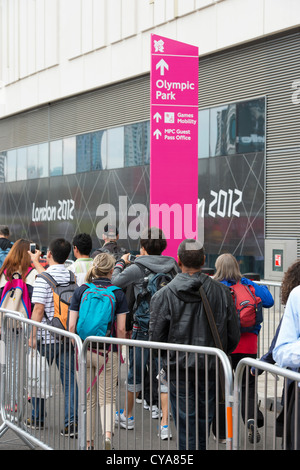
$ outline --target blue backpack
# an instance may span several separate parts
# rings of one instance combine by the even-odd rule
[[[105,287],[101,286],[97,286],[92,283],[86,284],[87,288],[82,295],[79,310],[79,316],[76,329],[79,336],[83,341],[90,336],[111,336],[114,322],[114,318],[116,303],[116,298],[113,292],[119,288],[115,286],[109,286]]]
[[[1,268],[6,257],[9,252],[11,247],[8,247],[8,248],[4,250],[0,248],[0,268]]]

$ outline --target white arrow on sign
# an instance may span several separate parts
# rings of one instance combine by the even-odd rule
[[[169,70],[169,66],[168,65],[164,60],[165,59],[161,59],[156,65],[156,70],[160,68],[160,75],[164,76],[164,69]]]
[[[152,117],[156,120],[157,124],[159,121],[159,119],[163,118],[162,117],[158,112]]]
[[[157,140],[158,140],[161,135],[162,135],[160,131],[157,129],[158,130],[154,131],[153,135],[155,136]]]

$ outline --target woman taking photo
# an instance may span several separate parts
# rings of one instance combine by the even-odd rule
[[[97,389],[99,393],[100,412],[102,429],[104,436],[104,446],[105,450],[110,450],[116,409],[116,390],[118,375],[118,350],[116,345],[91,343],[89,351],[87,353],[87,382],[88,386],[87,395],[87,449],[94,449],[96,418]],[[85,291],[90,288],[90,283],[97,287],[106,289],[110,295],[111,279],[112,274],[115,264],[115,259],[111,254],[103,253],[95,257],[92,266],[88,272],[86,277],[85,284],[76,289],[73,295],[70,307],[70,315],[69,328],[70,332],[77,333],[81,336],[77,330],[81,320],[81,313],[85,309],[80,305],[84,298]],[[115,298],[115,306],[111,326],[110,337],[125,338],[126,330],[126,315],[128,312],[128,308],[126,299],[122,289],[116,288],[112,294]],[[92,313],[95,317],[96,313],[96,306]],[[87,336],[97,336],[92,334]]]
[[[30,318],[32,310],[31,300],[34,282],[38,273],[36,269],[31,267],[31,258],[29,253],[30,241],[23,239],[18,239],[13,245],[6,257],[0,270],[0,306],[23,314]],[[10,391],[11,398],[9,408],[16,410],[17,405],[18,383],[18,367],[19,345],[19,340],[18,329],[15,329],[14,336],[8,335],[9,341],[7,345],[8,350],[11,351],[8,357],[12,356],[12,367],[8,367],[11,373],[9,377],[6,389]],[[20,279],[27,285],[27,291],[23,290],[22,298],[22,302],[16,301],[16,306],[11,302],[12,298],[11,293],[6,290],[10,288],[14,279]],[[2,313],[0,313],[0,325],[2,322]],[[26,301],[27,292],[29,296],[27,303]],[[25,304],[25,310],[23,307]]]

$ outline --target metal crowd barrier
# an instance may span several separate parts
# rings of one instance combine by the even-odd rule
[[[37,446],[43,449],[72,450],[78,449],[80,440],[75,437],[83,436],[81,413],[80,413],[82,401],[79,396],[76,377],[77,359],[81,354],[82,343],[78,336],[43,324],[26,319],[15,312],[1,309],[2,322],[1,327],[1,398],[0,407],[2,422],[0,433],[0,438],[10,429],[16,433],[31,449]],[[36,348],[31,348],[29,342],[34,327],[40,335],[49,335],[53,343],[53,347],[44,349],[42,341],[38,340]],[[77,407],[78,421],[73,413]],[[70,424],[74,419],[73,426],[66,427],[66,423]]]
[[[300,395],[299,391],[300,373],[296,372],[250,358],[240,360],[235,372],[234,391],[233,450],[283,450],[300,449],[300,431],[299,427],[300,421],[297,417],[300,412],[299,399]],[[249,442],[249,428],[247,424],[249,419],[251,420],[254,439],[252,443]],[[254,412],[250,413],[251,399],[255,402]],[[263,425],[259,426],[258,412],[262,415]],[[254,379],[253,383],[250,387],[250,373]],[[293,403],[295,404],[294,417],[292,413]],[[244,415],[240,412],[244,407]]]
[[[113,367],[105,364],[95,385],[95,411],[84,411],[84,418],[91,423],[93,417],[88,414],[93,413],[96,424],[96,432],[94,440],[94,449],[105,449],[105,438],[103,430],[107,430],[106,422],[115,421],[116,412],[118,417],[114,432],[111,438],[111,445],[116,450],[149,450],[153,449],[164,450],[174,450],[178,448],[179,436],[181,432],[180,426],[175,426],[169,398],[165,409],[167,417],[168,430],[163,440],[160,432],[161,418],[160,409],[163,409],[162,397],[159,391],[170,390],[170,366],[169,357],[170,351],[176,351],[176,356],[183,353],[186,366],[193,355],[196,365],[202,356],[204,359],[205,369],[202,377],[205,400],[205,410],[200,409],[198,405],[200,377],[198,370],[186,377],[187,394],[192,391],[188,389],[188,381],[195,383],[195,405],[196,439],[195,449],[199,448],[198,440],[200,433],[198,422],[202,412],[205,423],[204,439],[206,448],[218,449],[220,445],[219,426],[219,420],[224,424],[224,439],[227,449],[232,449],[232,406],[233,378],[230,363],[223,351],[215,348],[201,347],[143,341],[93,337],[89,337],[83,344],[81,363],[83,371],[87,369],[87,364],[91,363],[91,351],[94,350],[99,361],[99,351],[103,351],[104,357],[109,349],[118,346],[118,350],[113,360]],[[148,409],[144,408],[146,393],[145,387],[141,391],[141,403],[136,402],[138,380],[136,371],[133,377],[133,405],[132,412],[134,419],[134,427],[130,423],[120,424],[120,410],[128,408],[129,400],[128,396],[129,386],[128,382],[129,360],[129,348],[132,348],[134,371],[136,367],[137,349],[141,350],[142,362],[149,355],[148,365],[149,377],[154,376],[154,380],[149,383]],[[101,387],[105,386],[104,381],[108,384],[108,388],[113,389],[113,372],[115,368],[118,384],[113,405],[103,397],[101,402]],[[215,441],[210,434],[208,423],[209,410],[207,404],[210,398],[215,402],[214,408],[216,427]],[[90,390],[93,384],[95,375],[88,372],[80,383],[82,387],[81,395],[86,397],[85,408],[90,397],[86,392]],[[225,398],[223,407],[218,406],[221,396],[219,388],[220,371],[224,372]],[[162,369],[162,356],[163,352],[167,357],[166,378],[157,373]],[[211,356],[215,370],[213,377],[209,376],[209,368],[207,364]],[[155,387],[158,391],[157,406],[154,406],[153,394]],[[217,385],[213,391],[209,389],[211,380],[215,381]],[[100,424],[100,411],[101,405],[105,412],[102,416],[102,430]],[[96,365],[96,375],[104,361],[100,360]],[[190,427],[188,416],[186,420],[187,440]],[[178,395],[176,390],[176,411],[178,424]],[[141,383],[145,382],[144,371],[141,367]],[[104,343],[104,349],[99,348],[99,343]],[[184,405],[188,408],[189,397]],[[190,448],[186,439],[186,449]],[[167,389],[161,388],[163,384]],[[154,364],[157,357],[157,365]],[[179,372],[177,367],[176,376]],[[102,384],[100,388],[101,376]]]
[[[262,324],[260,333],[258,339],[258,357],[263,356],[268,350],[274,336],[276,332],[277,327],[279,324],[284,311],[284,307],[281,302],[281,282],[268,281],[262,280],[264,281],[254,281],[258,284],[267,286],[271,293],[274,299],[274,305],[268,309],[264,308],[263,311],[264,320]]]
[[[175,427],[169,401],[167,405],[167,415],[169,430],[166,439],[161,440],[160,417],[153,417],[152,411],[145,410],[143,403],[139,404],[134,400],[133,411],[135,418],[135,429],[123,429],[120,424],[115,424],[116,415],[128,402],[127,394],[128,390],[128,366],[129,348],[132,348],[134,359],[138,348],[142,350],[142,357],[148,350],[150,373],[152,373],[152,359],[156,350],[158,357],[157,371],[161,366],[161,354],[176,351],[176,355],[183,354],[187,362],[193,355],[196,362],[205,356],[205,401],[210,397],[216,402],[215,411],[217,426],[215,442],[210,436],[207,419],[209,411],[205,405],[205,444],[207,448],[219,448],[218,421],[225,421],[226,430],[226,449],[232,448],[232,411],[233,381],[230,364],[226,355],[219,349],[119,339],[92,337],[82,343],[78,336],[43,324],[22,318],[15,312],[0,310],[4,315],[2,319],[1,346],[1,396],[0,407],[2,422],[0,437],[10,428],[31,448],[37,446],[43,449],[68,450],[86,450],[91,417],[95,417],[95,435],[93,445],[94,449],[104,449],[106,445],[103,436],[107,421],[112,420],[114,433],[111,437],[111,445],[115,450],[176,449],[181,429]],[[49,353],[42,350],[42,343],[38,341],[38,349],[42,351],[40,356],[34,355],[34,360],[28,360],[33,348],[30,348],[29,340],[34,327],[41,334],[50,335],[54,342],[57,355],[49,369],[45,368],[47,363],[51,364]],[[72,409],[77,407],[78,413],[78,431],[73,436],[65,431],[65,415],[70,422],[72,418]],[[224,408],[219,413],[219,374],[221,370],[224,374],[225,398]],[[215,364],[216,370],[215,375],[216,387],[214,391],[209,390],[210,377],[208,373],[208,362],[210,357]],[[108,373],[109,362],[101,360],[108,350],[118,347],[118,352],[113,354],[112,367]],[[93,372],[88,367],[93,348],[96,348],[97,361]],[[113,389],[113,377],[118,378],[112,407],[108,396],[109,390]],[[158,374],[158,379],[149,384],[150,392],[159,387],[163,379]],[[94,408],[87,408],[91,387],[95,394]],[[197,371],[194,380],[196,386],[195,394],[198,398],[199,375]],[[201,411],[195,404],[196,422]],[[102,394],[100,384],[103,380],[106,392]],[[159,393],[158,410],[163,405]],[[134,373],[134,398],[137,381]],[[167,366],[167,385],[169,390],[170,384]],[[104,409],[104,416],[100,417],[101,404]],[[196,425],[196,438],[200,431]],[[99,354],[104,346],[104,355]],[[142,400],[146,389],[142,389]],[[142,371],[142,385],[145,378]],[[74,393],[70,393],[72,383]],[[154,403],[150,397],[150,407]],[[70,373],[73,365],[74,374]],[[72,354],[69,353],[72,343]],[[187,419],[187,430],[190,425]]]
[[[85,450],[92,430],[92,420],[95,419],[94,449],[106,449],[105,433],[112,425],[111,448],[118,450],[132,450],[157,449],[162,451],[177,450],[181,429],[174,424],[179,422],[178,410],[179,398],[177,384],[175,411],[171,409],[169,395],[167,403],[167,420],[169,427],[166,438],[161,440],[160,427],[160,410],[163,406],[162,397],[158,392],[157,410],[153,393],[164,384],[170,392],[170,352],[176,352],[176,362],[184,357],[187,365],[192,358],[197,363],[204,358],[205,372],[200,378],[197,367],[195,376],[186,377],[185,392],[188,396],[190,380],[196,384],[195,397],[200,393],[199,384],[204,382],[205,404],[205,449],[287,449],[299,442],[298,421],[289,418],[287,394],[283,393],[293,381],[296,407],[295,415],[298,416],[298,385],[300,381],[300,374],[257,360],[247,358],[240,361],[233,376],[228,358],[222,351],[212,348],[107,338],[90,337],[83,344],[78,336],[46,325],[22,318],[15,312],[0,309],[1,329],[0,354],[0,408],[2,423],[0,430],[0,438],[10,429],[31,448],[78,450]],[[134,386],[133,415],[136,423],[133,428],[121,426],[119,415],[121,409],[128,406],[128,391],[129,353],[130,349],[136,362],[137,351],[141,349],[142,361],[149,354],[147,370],[154,379],[149,381],[148,390],[150,394],[146,409],[144,402],[147,394],[146,381],[143,367],[141,371],[142,390],[139,404],[135,399],[138,382],[135,371],[133,382]],[[55,358],[48,372],[44,369],[45,363],[42,355],[29,363],[29,339],[33,328],[44,334],[49,334],[59,345],[57,352],[57,367]],[[78,428],[72,436],[65,429],[65,418],[71,420],[73,403],[78,415]],[[253,387],[250,383],[250,368],[254,368],[254,399],[259,406],[251,417],[249,403]],[[208,403],[212,395],[214,403],[214,437],[208,425]],[[219,405],[221,394],[219,379],[222,370],[225,380],[225,404]],[[215,364],[214,379],[217,385],[213,393],[208,389],[212,378],[209,373],[211,361]],[[32,420],[33,410],[41,414],[43,405],[45,420],[42,426],[38,420]],[[253,443],[249,442],[248,419],[252,419]],[[106,354],[111,348],[115,350],[111,363],[106,360]],[[166,358],[165,376],[156,373],[162,369],[162,357]],[[263,427],[257,425],[258,412],[263,412]],[[89,406],[91,387],[94,393],[94,409]],[[97,352],[93,371],[90,367],[93,351]],[[199,406],[195,404],[196,419],[200,413]],[[74,395],[66,384],[73,384]],[[292,445],[289,437],[293,422]],[[109,389],[114,391],[113,400],[108,393]],[[196,425],[196,436],[199,437],[199,429]],[[268,347],[272,338],[267,338]],[[176,370],[176,381],[180,373]],[[279,417],[281,429],[279,437]],[[222,433],[225,429],[225,442]],[[68,354],[72,345],[72,354]],[[187,420],[186,429],[190,428]],[[35,381],[39,376],[40,382]]]

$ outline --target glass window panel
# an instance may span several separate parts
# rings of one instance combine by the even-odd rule
[[[198,158],[204,158],[209,157],[209,113],[210,115],[209,109],[205,109],[207,110],[200,110],[198,116],[198,129],[199,135],[198,139],[199,143],[198,148]]]
[[[145,124],[145,145],[146,151],[145,160],[145,164],[150,164],[150,121],[147,121]]]
[[[33,179],[38,177],[38,145],[34,145],[27,148],[27,163],[28,161],[27,170],[27,178],[29,179]]]
[[[102,169],[101,148],[101,137],[102,131],[98,131],[100,132],[95,132],[91,133],[91,166],[92,170],[100,170]]]
[[[107,147],[108,161],[107,168],[111,169],[114,168],[122,168],[124,165],[124,127],[119,127],[117,128],[109,129],[107,132]]]
[[[7,152],[7,182],[17,181],[16,180],[16,162],[17,154],[16,150],[12,150]]]
[[[70,137],[72,138],[67,138],[63,139],[63,173],[64,175],[68,174],[72,174],[76,173],[76,137]]]
[[[236,105],[234,104],[210,109],[210,156],[215,156],[235,154],[236,152]]]
[[[91,171],[91,135],[89,132],[88,134],[84,134],[76,136],[76,164],[77,172],[82,172]]]
[[[124,127],[124,148],[125,166],[132,166],[143,165],[147,158],[148,147],[147,136],[147,123],[143,122],[130,125]]]
[[[47,143],[42,143],[44,144],[39,144],[38,149],[38,169],[39,177],[43,178],[49,176],[49,144]]]
[[[18,181],[27,179],[27,148],[19,148],[21,149],[17,149],[17,179]]]
[[[265,98],[236,104],[237,106],[237,153],[242,153],[264,151],[265,145]]]
[[[54,141],[50,142],[50,176],[53,176],[62,175],[62,140],[57,140],[59,141]]]
[[[0,183],[3,182],[5,182],[6,166],[6,152],[2,152],[1,154],[0,152]]]
[[[107,131],[105,130],[101,132],[100,149],[101,151],[101,161],[102,169],[106,169],[107,167]]]

